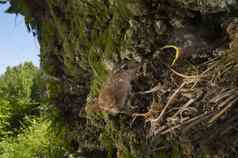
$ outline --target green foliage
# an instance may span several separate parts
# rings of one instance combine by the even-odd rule
[[[20,127],[21,123],[25,116],[30,115],[35,113],[39,113],[37,109],[39,105],[38,101],[32,99],[32,94],[37,93],[35,92],[39,90],[37,88],[33,86],[37,79],[36,78],[39,71],[32,63],[25,63],[25,64],[17,66],[17,67],[10,68],[8,67],[6,72],[5,73],[5,74],[0,77],[0,97],[1,95],[0,102],[0,106],[2,112],[4,112],[0,114],[5,118],[4,120],[8,121],[9,131],[16,131]]]
[[[9,101],[6,100],[2,98],[0,98],[0,140],[4,138],[5,135],[9,134],[10,131],[7,130],[7,127],[9,127],[9,120],[11,116],[9,105]]]
[[[8,0],[0,0],[0,4],[5,4],[7,1]]]
[[[25,15],[29,15],[29,7],[28,9],[26,1],[22,0],[10,0],[11,4],[12,4],[8,10],[5,12],[9,13],[13,13]]]
[[[17,67],[10,68],[8,67],[6,72],[0,79],[0,90],[1,96],[3,96],[6,98],[10,99],[11,101],[18,102],[18,101],[21,102],[20,100],[22,100],[22,102],[29,102],[31,99],[31,94],[32,90],[33,80],[36,76],[39,70],[31,63],[25,63],[25,64],[17,66]]]
[[[11,5],[6,11],[6,13],[11,13],[9,14],[15,13],[16,15],[18,14],[25,15],[25,23],[28,29],[28,31],[32,31],[30,30],[35,29],[36,25],[36,24],[33,17],[31,16],[32,14],[29,6],[27,2],[28,1],[22,0],[6,0],[9,1]]]
[[[32,119],[30,120],[30,124],[29,126],[22,129],[22,132],[15,137],[10,137],[0,142],[0,157],[3,158],[16,158],[14,157],[21,158],[44,157],[47,158],[59,158],[64,156],[64,149],[62,146],[63,143],[62,138],[58,137],[54,131],[50,130],[51,124],[50,120],[45,120],[40,118],[38,119]]]
[[[8,67],[6,72],[0,77],[0,138],[0,158],[30,158],[34,157],[57,158],[63,157],[65,152],[63,138],[63,133],[58,131],[56,127],[51,124],[58,117],[58,113],[53,109],[49,110],[47,98],[45,96],[46,91],[44,75],[40,70],[31,63],[27,62],[23,64],[12,68]],[[50,111],[51,115],[47,115]]]

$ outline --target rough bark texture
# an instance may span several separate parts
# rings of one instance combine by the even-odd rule
[[[236,38],[232,39],[226,29],[226,21],[238,15],[237,0],[111,0],[10,0],[11,8],[7,11],[13,13],[20,13],[26,17],[26,24],[38,37],[41,48],[41,67],[49,76],[49,92],[52,103],[59,108],[70,129],[66,137],[70,139],[73,154],[88,157],[98,157],[98,153],[108,157],[128,158],[133,157],[137,158],[162,157],[236,157],[237,153],[237,120],[237,109],[232,109],[227,117],[221,118],[218,123],[207,126],[201,121],[201,125],[187,133],[182,130],[175,134],[160,135],[153,131],[156,136],[147,136],[152,130],[139,118],[131,125],[131,116],[121,114],[114,116],[103,114],[95,115],[88,118],[83,109],[87,103],[87,98],[96,96],[111,67],[115,67],[121,64],[126,60],[133,60],[147,65],[146,74],[133,82],[133,88],[134,94],[130,103],[135,106],[135,112],[146,112],[152,103],[153,94],[140,95],[136,92],[146,91],[160,82],[167,91],[159,96],[163,98],[168,98],[180,84],[182,80],[172,76],[170,71],[166,65],[170,65],[172,61],[171,53],[161,53],[161,47],[165,45],[173,45],[184,49],[184,55],[178,60],[173,68],[185,74],[195,72],[193,67],[205,71],[209,66],[202,67],[201,65],[217,57],[222,58],[226,66],[231,60],[233,65],[237,65],[237,54],[235,45]],[[223,89],[236,89],[238,85],[237,80],[237,68],[224,67],[228,71],[217,69],[212,71],[209,80],[215,80],[216,88],[209,82],[199,84],[198,89],[203,90],[202,97],[198,99],[193,106],[203,113],[214,111],[204,109],[213,96]],[[233,79],[226,78],[229,74],[217,77],[221,72],[226,73],[227,71],[233,75]],[[185,100],[177,100],[177,103],[170,103],[174,105],[181,104]],[[198,96],[198,91],[193,91],[193,95]],[[170,117],[169,112],[163,117]],[[231,97],[237,95],[236,91]],[[78,148],[82,151],[77,153]],[[225,57],[220,55],[225,53]],[[189,117],[194,115],[189,113]],[[190,125],[186,129],[190,129]]]

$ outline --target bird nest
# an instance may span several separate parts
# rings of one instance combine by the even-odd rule
[[[210,142],[218,138],[226,138],[236,135],[233,134],[237,132],[237,127],[238,117],[237,113],[238,109],[236,105],[238,101],[238,78],[237,69],[238,64],[226,55],[230,51],[221,51],[214,53],[217,55],[211,56],[204,61],[198,60],[196,61],[200,61],[194,64],[182,60],[172,67],[164,63],[161,57],[155,58],[149,63],[145,64],[143,75],[133,83],[135,94],[132,99],[132,106],[134,106],[134,121],[140,118],[144,118],[147,131],[147,136],[167,136],[175,138],[189,138],[190,142],[197,141]],[[231,138],[234,142],[238,139]],[[207,52],[207,54],[212,54],[211,52]]]

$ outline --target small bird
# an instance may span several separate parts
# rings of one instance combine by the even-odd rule
[[[89,112],[106,112],[112,114],[125,113],[129,113],[129,108],[126,103],[127,103],[128,98],[130,95],[132,88],[131,81],[133,81],[138,76],[137,74],[141,67],[139,63],[132,62],[128,62],[128,63],[122,65],[119,69],[112,72],[109,76],[107,80],[103,85],[101,89],[97,98],[90,104],[86,105],[85,111],[88,113]]]

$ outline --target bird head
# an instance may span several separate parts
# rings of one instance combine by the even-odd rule
[[[114,70],[113,73],[116,74],[121,73],[127,76],[132,80],[136,78],[137,78],[140,73],[139,73],[142,67],[142,64],[137,62],[132,61],[128,61],[126,62],[122,63],[124,64],[119,65],[119,67]]]

